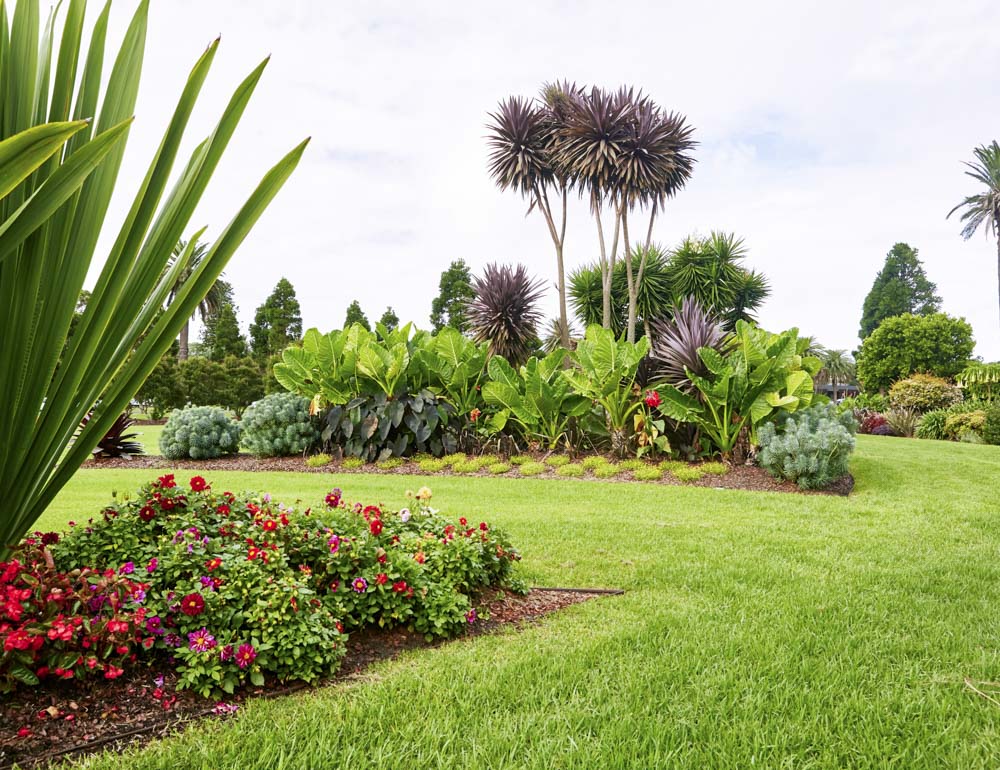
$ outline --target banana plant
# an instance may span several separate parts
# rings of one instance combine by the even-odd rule
[[[599,404],[604,410],[613,450],[620,455],[624,454],[628,445],[628,435],[634,413],[642,406],[642,399],[633,391],[638,366],[649,352],[650,344],[648,337],[644,337],[634,344],[616,337],[613,331],[595,324],[588,327],[584,339],[580,340],[571,356],[574,367],[565,371],[564,375],[575,392]]]
[[[266,59],[247,76],[223,109],[214,131],[196,146],[172,188],[168,187],[186,128],[220,43],[214,40],[193,67],[162,138],[109,253],[101,256],[102,267],[83,316],[69,336],[76,301],[93,261],[123,157],[139,87],[148,19],[148,0],[140,2],[109,71],[105,70],[110,3],[97,15],[83,49],[87,0],[68,0],[62,20],[55,9],[43,23],[38,0],[19,0],[11,19],[0,1],[0,327],[0,499],[0,561],[39,517],[123,411],[299,161],[307,142],[299,144],[272,168],[219,236],[168,308],[162,309],[176,278],[191,262],[191,247],[166,270],[174,245],[181,239],[263,73]],[[204,230],[187,236],[194,245]]]
[[[503,431],[509,422],[516,425],[526,440],[540,442],[548,449],[554,449],[566,436],[571,418],[583,416],[591,408],[591,400],[574,392],[570,383],[563,375],[564,350],[557,350],[542,359],[532,357],[517,371],[501,356],[491,356],[488,366],[490,381],[483,386],[482,391],[486,403],[499,409],[490,419],[490,428],[495,432]]]
[[[745,431],[751,443],[756,442],[756,428],[780,409],[791,412],[817,402],[812,379],[822,366],[818,358],[803,355],[805,340],[799,340],[797,328],[778,335],[772,334],[739,320],[733,337],[731,350],[725,355],[710,347],[699,348],[698,353],[709,374],[703,377],[687,369],[688,376],[696,391],[692,396],[671,385],[662,385],[657,389],[662,400],[658,410],[669,418],[694,424],[724,457],[730,457]]]

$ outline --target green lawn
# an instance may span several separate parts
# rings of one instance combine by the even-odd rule
[[[1000,707],[969,692],[962,679],[1000,680],[1000,448],[861,436],[853,468],[859,484],[852,498],[784,495],[651,485],[548,480],[435,478],[434,503],[456,515],[485,516],[509,530],[524,552],[523,573],[533,584],[623,587],[627,594],[575,606],[523,631],[451,644],[376,666],[363,681],[247,706],[232,721],[203,723],[145,749],[89,759],[79,766],[99,768],[545,768],[994,768],[1000,765]],[[393,476],[210,473],[217,488],[266,488],[285,501],[301,496],[316,501],[336,481],[350,498],[401,503],[403,490],[428,480]],[[123,493],[148,478],[148,471],[81,471],[44,518],[49,527],[96,512],[113,487]]]

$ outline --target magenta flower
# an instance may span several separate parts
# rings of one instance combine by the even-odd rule
[[[225,662],[231,660],[233,657],[233,647],[231,644],[227,644],[220,649],[220,661]]]
[[[158,565],[158,559],[154,557],[150,561],[146,567],[147,573],[151,574],[157,569]]]
[[[330,537],[328,541],[330,548],[330,553],[335,554],[338,552],[340,544],[340,538],[335,534]]]
[[[476,622],[477,618],[477,613],[474,607],[468,611],[465,616],[467,623],[472,624]]]
[[[133,562],[129,561],[122,565],[119,570],[119,574],[126,575],[134,573],[135,566]]]
[[[256,650],[254,648],[251,644],[241,644],[236,653],[235,660],[240,669],[244,669],[251,665],[257,656]]]
[[[218,645],[213,635],[204,627],[188,634],[189,644],[189,650],[197,652],[205,652],[210,650]]]
[[[367,590],[368,586],[366,579],[362,577],[357,577],[352,582],[352,587],[355,592],[359,593],[363,593]]]

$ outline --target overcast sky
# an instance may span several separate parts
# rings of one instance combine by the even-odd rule
[[[947,212],[976,187],[961,171],[974,146],[1000,137],[1000,5],[993,0],[935,2],[635,3],[407,3],[237,0],[153,0],[145,67],[137,112],[112,221],[117,225],[167,122],[188,71],[206,44],[221,32],[222,43],[190,133],[189,149],[207,133],[236,83],[266,54],[273,56],[238,133],[189,229],[208,224],[210,235],[223,227],[268,167],[305,135],[313,138],[303,162],[228,267],[244,329],[280,276],[294,283],[307,327],[340,328],[347,303],[356,298],[373,321],[390,304],[401,318],[425,327],[440,274],[454,258],[463,258],[477,271],[489,261],[522,262],[551,284],[555,279],[554,253],[543,221],[515,196],[497,191],[486,172],[485,122],[498,101],[509,94],[534,95],[544,81],[563,78],[608,87],[638,85],[663,107],[683,113],[696,128],[698,162],[689,185],[670,204],[655,229],[655,240],[669,247],[691,232],[732,231],[747,240],[750,266],[765,272],[773,289],[759,320],[773,331],[795,326],[830,347],[854,349],[863,298],[891,245],[902,240],[917,248],[948,312],[966,317],[974,327],[978,356],[1000,359],[996,244],[980,235],[965,243]],[[568,269],[595,259],[595,226],[582,205],[571,211],[567,250]],[[112,11],[118,40],[136,2],[118,0]],[[545,302],[551,316],[556,308],[554,288]]]

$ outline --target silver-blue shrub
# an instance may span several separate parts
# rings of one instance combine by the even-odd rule
[[[221,408],[209,406],[197,406],[173,411],[169,417],[159,440],[159,444],[162,455],[170,460],[187,459],[213,459],[221,456],[238,452],[240,440],[240,425]]]
[[[815,489],[825,486],[847,474],[850,455],[854,451],[857,425],[851,412],[838,414],[835,406],[824,404],[781,416],[773,422],[761,426],[758,432],[760,448],[758,459],[760,465],[777,477],[794,481],[803,489]]]
[[[244,413],[242,421],[244,447],[253,454],[262,457],[292,456],[304,453],[320,438],[314,421],[309,412],[310,399],[290,393],[275,393],[253,403]]]

